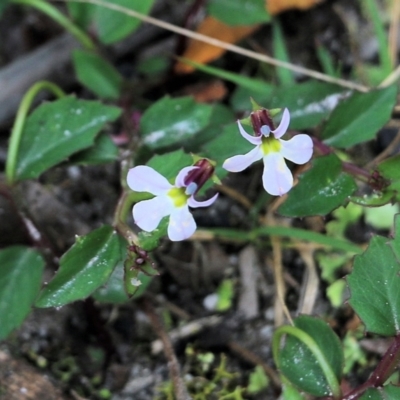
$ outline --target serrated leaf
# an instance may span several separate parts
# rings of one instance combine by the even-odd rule
[[[119,99],[123,80],[122,77],[116,69],[102,57],[90,51],[78,50],[73,51],[73,62],[77,77],[80,82],[94,93],[101,98],[114,100]]]
[[[231,26],[238,25],[251,25],[263,22],[269,22],[271,18],[266,9],[265,0],[238,0],[234,1],[228,0],[210,0],[208,3],[208,11],[210,15],[223,22]]]
[[[322,130],[321,136],[327,144],[332,146],[346,148],[350,147],[356,144],[364,142],[374,138],[378,131],[387,123],[390,118],[392,110],[396,102],[397,90],[397,86],[393,85],[384,89],[376,90],[366,93],[354,93],[339,104],[332,113],[329,119]]]
[[[124,38],[138,28],[141,22],[140,20],[129,15],[103,7],[98,7],[95,17],[95,23],[100,40],[105,44],[111,44]],[[155,0],[107,0],[104,2],[108,3],[118,5],[132,10],[147,15],[150,11]]]
[[[118,156],[118,148],[111,139],[109,135],[102,132],[95,140],[95,142],[93,146],[74,155],[70,158],[70,164],[89,165],[95,165],[107,163],[112,162],[117,160]]]
[[[281,215],[293,217],[302,217],[314,215],[324,215],[343,204],[348,197],[356,190],[356,185],[352,177],[342,171],[342,166],[340,161],[336,155],[330,153],[330,155],[318,158],[314,160],[312,168],[300,176],[299,183],[289,193],[288,198],[282,206],[277,210]]]
[[[233,108],[237,111],[249,110],[249,98],[252,97],[259,104],[264,107],[269,109],[285,107],[289,109],[291,117],[290,129],[302,129],[314,127],[329,115],[344,94],[344,90],[336,85],[314,81],[307,82],[293,85],[289,88],[284,86],[276,87],[270,86],[269,90],[265,90],[264,92],[254,91],[244,87],[238,87],[233,94],[231,101]],[[296,92],[296,96],[292,95]]]
[[[123,242],[111,226],[106,225],[82,237],[78,237],[76,242],[62,257],[60,261],[60,267],[55,276],[41,292],[39,298],[36,303],[36,307],[58,307],[87,297],[107,281],[118,262],[122,259],[121,247]]]
[[[115,107],[107,106],[95,101],[80,100],[69,96],[49,103],[45,103],[40,106],[27,118],[23,131],[17,159],[16,174],[18,180],[37,178],[42,173],[53,166],[65,160],[73,154],[89,147],[93,144],[96,136],[106,123],[115,120],[120,114],[120,110]]]
[[[386,238],[379,236],[373,237],[366,251],[361,255],[355,257],[352,273],[348,275],[347,280],[350,289],[351,295],[349,302],[362,321],[365,325],[367,331],[384,336],[393,336],[400,331],[400,265],[399,261],[400,253],[397,235],[399,234],[400,228],[400,220],[398,216],[396,219],[396,238],[390,241]],[[370,300],[373,299],[373,307]]]
[[[324,373],[316,358],[307,345],[296,337],[288,334],[284,346],[279,354],[280,364],[281,371],[290,382],[302,390],[315,396],[326,396],[331,395],[331,390],[329,386]],[[342,373],[343,355],[343,351],[339,339],[328,325],[322,320],[312,317],[303,315],[294,320],[295,326],[300,329],[313,339],[323,354],[339,382]]]
[[[141,119],[141,131],[144,144],[153,150],[170,147],[177,147],[188,141],[208,125],[212,112],[212,107],[208,105],[196,103],[191,97],[184,97],[173,99],[168,97],[164,97],[146,110]]]
[[[0,313],[1,317],[0,330],[0,340],[6,338],[11,331],[20,325],[29,313],[32,305],[40,289],[43,270],[45,265],[44,261],[41,255],[36,251],[23,246],[13,246],[0,251]]]

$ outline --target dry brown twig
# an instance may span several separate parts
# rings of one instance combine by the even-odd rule
[[[172,24],[115,4],[111,4],[101,0],[57,0],[55,1],[86,3],[100,6],[120,12],[161,28],[195,40],[201,41],[234,53],[240,54],[249,58],[253,59],[279,67],[285,68],[306,76],[319,80],[362,92],[368,92],[370,88],[360,84],[343,79],[330,76],[320,72],[279,60],[269,56],[262,54],[210,37]]]
[[[163,344],[164,353],[168,361],[168,367],[175,394],[177,400],[190,400],[191,398],[187,391],[186,386],[181,376],[181,371],[180,366],[174,351],[172,343],[161,321],[149,299],[144,298],[141,303],[145,312],[149,319],[154,330],[160,338]]]

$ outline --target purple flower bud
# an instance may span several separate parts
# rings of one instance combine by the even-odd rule
[[[194,164],[194,168],[186,175],[184,179],[184,183],[186,187],[185,193],[188,195],[193,195],[197,193],[205,183],[214,173],[214,167],[209,160],[205,159],[201,159]]]
[[[275,127],[272,119],[267,109],[260,109],[256,111],[254,111],[250,114],[250,118],[252,123],[253,131],[254,129],[255,136],[262,136],[262,135],[266,136],[265,128],[263,127],[267,127],[269,128],[269,132],[275,130]]]

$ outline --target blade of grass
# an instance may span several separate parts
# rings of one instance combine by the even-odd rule
[[[320,72],[311,70],[303,67],[277,60],[272,57],[234,45],[222,41],[205,35],[194,32],[137,12],[124,7],[99,0],[57,0],[55,1],[68,2],[67,1],[92,4],[105,7],[109,9],[124,13],[145,22],[184,36],[207,43],[244,56],[250,58],[279,67],[286,68],[303,75],[319,80],[331,83],[362,92],[368,92],[370,88],[360,84],[342,79],[335,78],[324,74]]]
[[[390,57],[388,40],[387,39],[385,27],[380,17],[379,9],[377,5],[376,0],[364,0],[364,2],[360,2],[364,5],[364,8],[368,16],[371,20],[373,25],[378,42],[379,52],[379,56],[381,67],[385,75],[391,74],[392,68],[392,62]]]
[[[274,57],[278,60],[289,63],[290,61],[281,27],[279,21],[275,19],[272,23],[273,43],[273,49]],[[283,86],[287,86],[294,85],[295,81],[293,73],[291,70],[284,68],[278,67],[276,70],[279,82]]]
[[[178,57],[178,61],[188,64],[205,73],[218,77],[242,87],[250,90],[256,92],[264,93],[272,90],[273,86],[268,84],[262,80],[256,78],[252,78],[231,72],[226,71],[212,66],[201,64],[191,60],[182,57]]]

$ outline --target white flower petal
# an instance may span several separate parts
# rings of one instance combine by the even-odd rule
[[[247,141],[255,145],[257,145],[261,144],[261,137],[253,136],[247,133],[244,129],[239,120],[237,121],[240,133]]]
[[[188,167],[184,167],[178,174],[175,180],[175,186],[178,187],[185,187],[184,180],[188,174],[190,172],[195,169],[196,169],[200,168],[196,166],[190,166]]]
[[[179,208],[175,208],[171,214],[169,223],[168,228],[168,236],[171,241],[179,241],[184,240],[190,237],[195,232],[196,228],[196,224],[192,215],[189,210],[187,205]]]
[[[134,205],[133,210],[133,217],[136,224],[143,230],[149,232],[155,230],[158,226],[162,218],[172,213],[174,209],[174,205],[168,196],[159,196],[152,199],[148,200],[141,201]]]
[[[293,177],[291,172],[287,166],[284,159],[281,154],[276,152],[274,153],[270,153],[263,158],[264,163],[263,182],[264,189],[270,194],[275,196],[282,195],[286,193],[292,188],[293,184]]]
[[[297,164],[303,164],[309,161],[313,153],[313,141],[308,135],[300,134],[295,136],[291,139],[287,141],[279,140],[282,146],[280,152],[283,157]]]
[[[238,172],[242,171],[255,162],[259,160],[264,156],[260,147],[261,146],[257,146],[247,154],[234,156],[225,160],[222,166],[223,168],[230,172]]]
[[[285,108],[283,114],[281,121],[278,127],[274,130],[272,132],[274,135],[276,139],[277,139],[283,136],[286,132],[289,126],[290,122],[290,114],[287,108]]]
[[[142,166],[137,166],[129,170],[127,177],[127,182],[129,187],[133,190],[139,192],[147,192],[156,195],[160,195],[166,193],[172,186],[165,177],[164,177],[152,168],[151,167],[140,165]]]
[[[193,196],[188,199],[188,205],[193,208],[205,207],[209,206],[215,202],[218,196],[218,193],[211,198],[207,200],[203,201],[199,201],[195,200]]]

